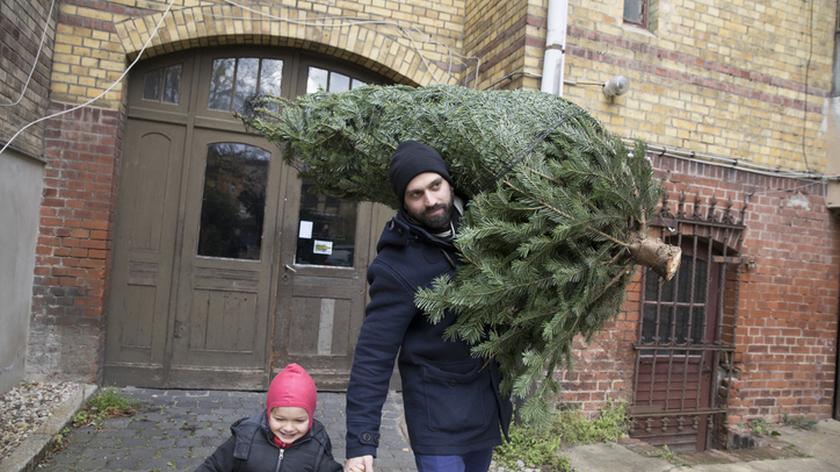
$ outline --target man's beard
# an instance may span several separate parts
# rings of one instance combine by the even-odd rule
[[[448,204],[440,203],[419,213],[409,213],[411,217],[427,228],[434,230],[441,230],[448,229],[451,218],[453,206],[451,202]],[[437,215],[431,214],[442,208],[443,212]]]

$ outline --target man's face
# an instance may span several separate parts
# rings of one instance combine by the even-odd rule
[[[414,177],[407,185],[404,196],[404,206],[409,215],[423,225],[433,230],[442,230],[447,228],[450,222],[453,203],[453,194],[450,184],[440,175],[433,172],[425,172]]]

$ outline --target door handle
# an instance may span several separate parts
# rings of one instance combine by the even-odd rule
[[[294,273],[298,272],[297,271],[296,269],[288,264],[284,264],[284,267],[285,269]]]

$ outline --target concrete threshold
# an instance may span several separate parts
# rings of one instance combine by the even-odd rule
[[[56,436],[72,419],[75,414],[98,389],[98,385],[88,384],[79,384],[66,400],[56,406],[49,417],[32,433],[21,442],[10,455],[0,461],[0,471],[7,472],[29,472],[35,470],[36,465],[42,460],[52,445]]]

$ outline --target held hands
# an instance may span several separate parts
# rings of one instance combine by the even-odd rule
[[[357,457],[346,459],[344,467],[344,472],[373,472],[373,455],[366,455],[364,456]]]

